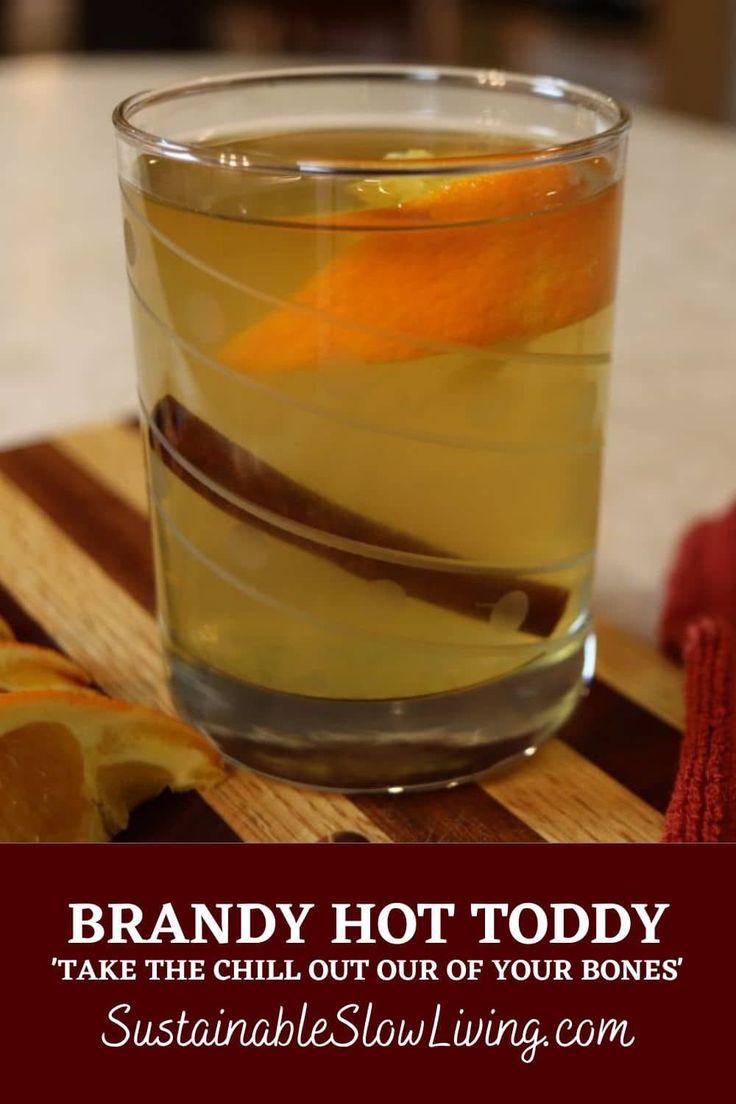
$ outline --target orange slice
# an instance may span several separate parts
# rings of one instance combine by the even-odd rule
[[[10,627],[4,619],[0,616],[0,641],[12,640],[14,639],[14,635]]]
[[[111,700],[83,691],[48,690],[0,694],[0,841],[102,841],[126,826],[130,810],[168,786],[174,791],[205,787],[220,781],[224,774],[221,756],[208,739],[181,721],[145,707]]]
[[[15,691],[30,689],[79,689],[91,686],[91,679],[88,673],[67,657],[53,650],[12,640],[2,640],[0,644],[0,690]]]
[[[333,361],[391,362],[429,354],[436,345],[490,346],[496,342],[526,338],[564,327],[597,312],[611,301],[614,292],[620,200],[620,186],[608,182],[611,167],[601,158],[576,166],[553,165],[467,177],[440,184],[423,196],[395,205],[333,217],[332,224],[366,231],[307,281],[291,300],[230,340],[222,352],[222,360],[234,369],[250,372],[287,370]]]

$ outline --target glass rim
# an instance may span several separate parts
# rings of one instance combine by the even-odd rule
[[[237,172],[301,173],[305,174],[403,176],[496,171],[578,160],[604,151],[616,143],[629,128],[631,121],[629,110],[621,101],[589,87],[555,77],[516,73],[497,69],[393,64],[348,64],[274,67],[198,78],[132,94],[116,105],[111,118],[118,135],[147,153]],[[136,126],[132,119],[136,111],[149,106],[210,91],[220,91],[240,85],[267,84],[281,80],[358,79],[367,77],[379,80],[400,80],[480,88],[520,92],[583,106],[601,115],[607,110],[613,114],[613,123],[601,131],[583,138],[512,152],[397,159],[390,161],[338,157],[328,160],[275,160],[255,158],[235,162],[221,160],[219,154],[210,153],[200,143],[176,141]]]

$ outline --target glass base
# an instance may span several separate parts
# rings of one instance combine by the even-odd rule
[[[189,721],[209,734],[232,760],[258,772],[295,784],[345,792],[398,792],[444,788],[465,782],[529,755],[569,718],[594,670],[595,638],[590,632],[571,642],[566,640],[564,650],[534,662],[501,679],[457,691],[409,699],[352,701],[291,695],[247,684],[208,668],[195,665],[176,655],[171,658],[171,688],[176,707]]]

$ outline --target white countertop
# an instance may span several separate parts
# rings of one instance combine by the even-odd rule
[[[726,504],[736,493],[736,131],[684,120],[643,109],[636,112],[630,154],[615,359],[598,568],[597,610],[620,625],[651,636],[661,600],[663,576],[678,534],[690,518]],[[203,58],[73,59],[46,57],[0,63],[0,447],[91,422],[117,418],[134,410],[134,372],[124,276],[110,113],[114,104],[132,91],[207,72],[244,68],[233,55]]]

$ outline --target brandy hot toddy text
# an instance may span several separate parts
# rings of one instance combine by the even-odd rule
[[[589,616],[627,118],[622,108],[604,95],[560,82],[492,72],[359,67],[252,74],[135,96],[116,110],[125,233],[148,469],[160,615],[177,708],[239,761],[271,775],[324,787],[383,791],[453,784],[532,750],[572,712],[592,668],[593,648]]]

